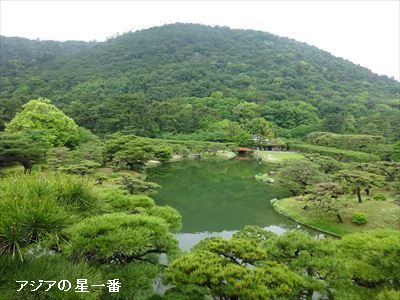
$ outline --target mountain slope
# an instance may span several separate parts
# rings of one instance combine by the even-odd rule
[[[67,109],[73,101],[79,101],[86,107],[122,94],[142,93],[148,102],[172,99],[178,97],[207,97],[218,90],[227,96],[260,103],[271,100],[301,100],[316,106],[323,117],[327,107],[335,106],[344,109],[355,105],[359,107],[353,114],[365,114],[366,106],[398,97],[399,82],[383,76],[378,76],[367,69],[353,64],[309,45],[267,33],[248,30],[234,30],[224,27],[214,27],[191,24],[173,24],[121,35],[103,42],[70,42],[32,41],[24,39],[1,37],[0,65],[1,69],[1,87],[0,102],[4,108],[3,119],[8,120],[20,104],[39,96],[50,98],[57,104]]]

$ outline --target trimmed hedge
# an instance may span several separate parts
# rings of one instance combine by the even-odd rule
[[[312,132],[307,135],[307,142],[314,145],[344,149],[369,153],[377,155],[382,159],[390,159],[391,154],[393,150],[393,145],[385,143],[385,138],[382,136],[371,135],[349,134],[339,134],[328,132]]]
[[[356,151],[335,148],[331,147],[313,145],[300,142],[297,141],[288,143],[289,148],[292,150],[296,150],[301,152],[312,153],[318,153],[322,155],[333,157],[339,161],[346,162],[372,162],[381,160],[377,155]]]

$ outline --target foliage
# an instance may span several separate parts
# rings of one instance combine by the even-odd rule
[[[120,264],[111,264],[101,265],[100,269],[104,275],[102,276],[112,276],[112,278],[118,278],[121,283],[121,287],[118,293],[109,293],[107,289],[103,289],[103,293],[99,299],[136,299],[140,300],[148,299],[154,292],[154,287],[158,274],[162,271],[160,266],[147,263],[143,263],[131,262],[132,263]]]
[[[233,237],[231,240],[227,241],[220,238],[211,238],[204,240],[198,244],[192,252],[183,256],[172,262],[165,275],[167,282],[180,286],[194,286],[206,288],[205,293],[211,295],[216,299],[233,299],[237,298],[256,299],[267,297],[272,299],[277,298],[289,298],[294,297],[299,294],[305,283],[300,276],[292,272],[284,265],[274,262],[262,262],[266,254],[264,250],[257,245],[255,241]]]
[[[71,262],[61,255],[53,253],[41,253],[40,255],[28,257],[24,262],[14,261],[6,257],[0,258],[2,266],[8,272],[2,272],[0,282],[0,293],[4,299],[18,299],[22,300],[47,299],[61,300],[80,299],[85,299],[93,300],[98,299],[101,294],[101,288],[92,288],[89,293],[77,293],[73,287],[68,291],[60,291],[55,285],[50,291],[46,292],[48,284],[43,284],[43,286],[35,292],[29,291],[35,287],[27,285],[23,290],[17,292],[21,285],[15,281],[26,280],[31,280],[36,282],[37,287],[39,284],[39,280],[51,280],[59,282],[66,279],[70,281],[72,285],[76,284],[76,280],[80,278],[84,278],[88,280],[88,284],[102,284],[104,279],[99,269],[90,266],[85,262]]]
[[[10,165],[16,163],[21,163],[24,167],[25,173],[30,172],[33,164],[44,161],[46,156],[46,152],[48,148],[48,146],[44,141],[35,139],[35,133],[33,132],[28,133],[28,132],[21,133],[21,132],[16,133],[0,132],[0,166],[5,166]]]
[[[339,241],[338,256],[343,256],[348,270],[347,272],[353,281],[354,285],[367,290],[376,292],[382,289],[398,288],[400,281],[400,264],[397,258],[400,243],[400,239],[397,230],[381,230],[370,231],[345,236]]]
[[[270,139],[274,138],[274,133],[272,127],[273,127],[272,123],[267,121],[263,118],[255,118],[250,121],[248,121],[245,125],[246,130],[251,133],[251,134],[256,135],[258,134],[263,136],[268,139]]]
[[[23,132],[27,130],[39,130],[43,133],[43,138],[53,146],[59,146],[70,145],[72,140],[78,134],[78,127],[74,121],[53,105],[51,103],[49,99],[38,98],[38,99],[29,101],[29,102],[23,105],[23,110],[16,115],[6,126],[6,131],[12,133],[19,132]]]
[[[30,198],[38,198],[38,202],[42,198],[48,198],[55,201],[61,206],[65,206],[69,209],[85,210],[94,206],[96,202],[96,198],[92,184],[88,178],[84,178],[77,176],[58,173],[52,173],[38,173],[27,175],[23,175],[17,174],[1,179],[0,184],[3,188],[0,192],[5,198],[10,197],[10,198],[14,197],[23,201],[29,201]],[[18,189],[14,188],[18,185]]]
[[[176,241],[168,229],[168,225],[163,218],[139,214],[113,213],[88,218],[76,224],[66,232],[70,237],[69,246],[65,249],[71,257],[76,259],[81,258],[94,262],[105,263],[149,262],[155,265],[158,261],[158,254],[172,252],[176,250],[177,246]]]
[[[318,214],[323,215],[335,215],[342,224],[343,221],[341,215],[343,212],[344,204],[338,200],[339,195],[343,194],[343,190],[342,186],[337,183],[333,182],[325,182],[323,183],[318,183],[310,187],[311,194],[309,200],[311,200],[311,208],[315,210]]]
[[[121,181],[119,184],[123,185],[128,191],[130,195],[137,194],[152,194],[156,192],[156,190],[155,189],[161,187],[157,184],[152,182],[144,181],[138,178],[135,178],[131,176],[127,175],[123,175],[120,177],[122,177]]]
[[[269,101],[264,105],[260,108],[262,116],[269,120],[273,122],[277,125],[284,128],[293,128],[298,127],[302,125],[309,125],[316,124],[320,121],[318,116],[318,112],[316,108],[310,104],[303,101]]]
[[[395,181],[400,175],[400,162],[391,162],[384,161],[376,163],[376,166],[380,172],[380,173],[386,177],[387,181]]]
[[[69,165],[62,167],[58,168],[58,170],[73,174],[80,175],[84,175],[88,174],[93,173],[95,168],[97,168],[101,166],[100,164],[93,161],[87,160],[82,160],[81,163]]]
[[[47,184],[48,178],[44,178],[40,176],[26,175],[16,175],[18,176],[7,177],[0,180],[0,209],[2,212],[2,217],[0,221],[0,255],[5,253],[10,254],[14,259],[17,255],[22,261],[25,248],[34,243],[40,242],[48,238],[53,238],[57,241],[63,238],[61,231],[70,224],[70,213],[55,199],[57,195],[52,187]],[[17,190],[14,188],[18,186]]]
[[[400,161],[400,141],[398,141],[398,142],[394,144],[392,155],[392,157],[391,158],[395,161]]]
[[[171,24],[145,30],[127,33],[101,42],[71,42],[41,41],[16,38],[1,37],[0,67],[3,71],[0,81],[2,87],[0,97],[0,130],[4,128],[4,123],[10,121],[21,105],[34,97],[44,96],[51,99],[80,125],[100,134],[122,131],[128,134],[154,137],[167,132],[174,134],[202,131],[213,123],[226,119],[234,122],[248,120],[262,116],[282,129],[289,129],[284,136],[295,137],[321,129],[322,122],[328,131],[380,135],[399,141],[399,130],[398,81],[374,74],[368,70],[309,45],[268,33],[246,30],[234,30],[224,27],[214,27],[191,24]]]
[[[375,200],[380,201],[384,201],[386,200],[386,196],[384,195],[385,194],[379,193],[373,196],[374,201]]]
[[[276,178],[277,182],[286,187],[293,195],[297,195],[304,194],[308,186],[324,180],[324,176],[319,170],[317,165],[307,160],[291,160],[283,163],[282,167],[279,171]]]
[[[366,153],[343,149],[334,148],[332,147],[320,146],[308,144],[301,142],[296,141],[292,141],[288,143],[290,149],[308,153],[317,153],[326,156],[330,156],[341,162],[372,162],[380,160],[379,157],[373,154]]]
[[[346,182],[351,189],[355,191],[360,204],[362,202],[361,193],[361,189],[365,189],[368,196],[370,189],[374,186],[379,186],[384,181],[384,177],[382,176],[363,171],[355,170],[340,170],[334,176],[337,180]]]
[[[122,191],[118,189],[103,189],[103,196],[112,206],[115,209],[127,212],[137,210],[138,208],[145,209],[150,208],[155,206],[155,203],[153,199],[146,195],[128,195]]]
[[[302,231],[290,231],[279,236],[256,227],[248,227],[235,234],[231,240],[224,240],[220,238],[210,238],[202,241],[189,253],[172,262],[165,275],[166,281],[175,285],[174,291],[175,295],[181,291],[181,298],[177,296],[176,299],[188,299],[184,292],[197,287],[196,291],[217,299],[234,299],[241,297],[248,299],[262,299],[266,296],[272,299],[304,297],[310,297],[317,292],[324,298],[345,298],[348,294],[352,299],[361,298],[365,295],[375,298],[379,294],[389,293],[387,289],[397,289],[399,282],[398,270],[400,266],[396,259],[399,249],[399,236],[396,230],[378,230],[349,235],[340,240],[334,240],[329,238],[317,239]]]
[[[351,150],[365,152],[374,152],[373,150],[377,144],[383,142],[383,136],[363,135],[337,134],[329,132],[314,132],[307,135],[307,142],[317,145]]]
[[[367,223],[368,219],[367,215],[362,213],[355,213],[352,217],[352,221],[353,223],[358,225],[362,225]]]
[[[154,157],[162,162],[164,162],[169,161],[172,157],[172,149],[171,147],[161,146],[160,147],[156,147],[154,151]]]
[[[305,157],[310,161],[318,165],[323,173],[327,174],[331,174],[336,172],[343,168],[343,164],[339,162],[333,158],[328,156],[325,156],[315,153],[311,154],[306,154]]]

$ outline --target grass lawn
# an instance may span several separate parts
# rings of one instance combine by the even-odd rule
[[[341,200],[348,204],[341,215],[343,219],[343,223],[339,223],[336,217],[324,216],[317,215],[312,211],[302,209],[308,201],[300,201],[295,197],[278,200],[273,204],[276,210],[304,224],[339,235],[345,234],[378,228],[387,228],[400,229],[400,206],[392,200],[378,201],[365,197],[364,203],[358,203],[355,195],[345,195]],[[353,224],[351,220],[354,213],[365,213],[368,217],[368,222],[363,225],[359,225]]]
[[[254,156],[257,157],[261,158],[262,161],[267,162],[275,163],[277,162],[281,162],[285,160],[299,159],[303,159],[304,157],[302,154],[293,152],[285,151],[267,151],[258,150],[254,151]]]

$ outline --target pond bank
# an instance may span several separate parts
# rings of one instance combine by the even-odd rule
[[[296,222],[297,223],[310,228],[326,234],[331,235],[335,237],[341,237],[342,235],[322,228],[299,220],[297,216],[295,217],[289,213],[279,206],[279,202],[286,199],[291,199],[289,198],[284,198],[280,200],[274,199],[273,198],[270,202],[275,211],[284,216]]]
[[[391,200],[384,201],[366,200],[362,204],[357,203],[356,199],[350,198],[344,199],[348,204],[345,211],[341,214],[343,219],[343,223],[338,223],[335,217],[317,215],[307,210],[302,209],[307,204],[303,201],[299,201],[295,196],[274,201],[272,205],[275,210],[285,216],[299,223],[317,230],[338,236],[342,236],[348,234],[362,231],[380,228],[388,228],[399,229],[399,223],[400,207]],[[368,215],[368,222],[363,225],[355,225],[351,220],[354,213],[361,213]],[[344,197],[349,197],[349,194]]]

